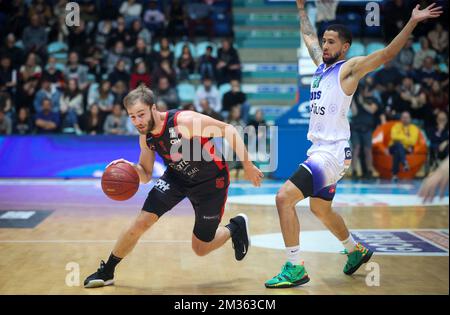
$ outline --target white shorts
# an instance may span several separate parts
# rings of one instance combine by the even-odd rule
[[[312,175],[314,183],[314,191],[318,191],[321,189],[335,184],[343,177],[350,166],[352,155],[350,146],[348,141],[337,141],[339,142],[327,143],[314,143],[307,152],[308,159],[300,165],[304,166]]]

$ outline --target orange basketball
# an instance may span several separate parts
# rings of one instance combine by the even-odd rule
[[[110,198],[117,201],[122,201],[130,199],[138,191],[139,185],[140,180],[137,172],[134,167],[127,163],[123,162],[118,162],[120,163],[108,166],[102,176],[101,183],[102,189],[105,194]]]

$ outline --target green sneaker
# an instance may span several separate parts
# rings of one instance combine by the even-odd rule
[[[286,262],[281,271],[278,275],[269,280],[265,284],[265,288],[288,288],[298,286],[306,283],[310,280],[303,264],[299,265],[294,265],[290,262]]]
[[[364,263],[368,262],[371,257],[373,254],[373,252],[359,243],[356,245],[356,249],[353,252],[349,253],[346,251],[344,252],[348,255],[348,259],[343,271],[346,275],[351,275],[358,270],[359,267]]]

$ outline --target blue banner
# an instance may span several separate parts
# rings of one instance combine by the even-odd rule
[[[32,135],[34,136],[12,136],[0,137],[0,177],[15,178],[80,178],[101,177],[105,166],[113,160],[121,158],[134,162],[138,161],[140,152],[138,136],[78,136],[66,135],[44,136]],[[154,169],[154,176],[159,177],[165,168],[160,157],[157,156]]]

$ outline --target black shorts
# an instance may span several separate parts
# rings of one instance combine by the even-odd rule
[[[229,179],[229,175],[228,168],[224,168],[215,178],[198,184],[193,185],[185,184],[173,175],[166,171],[156,183],[149,193],[142,210],[155,214],[159,217],[170,210],[186,197],[190,200],[195,211],[195,223],[193,233],[198,239],[205,242],[209,242],[213,240],[217,229],[223,215],[225,205],[228,193]]]

